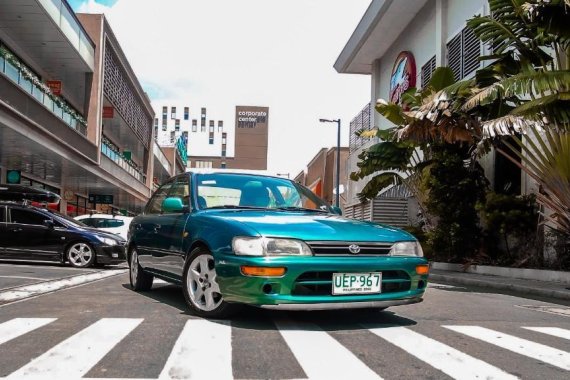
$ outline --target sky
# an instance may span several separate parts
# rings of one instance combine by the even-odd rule
[[[320,124],[318,118],[342,119],[341,145],[348,146],[349,121],[369,102],[370,76],[338,74],[332,66],[370,3],[369,0],[68,0],[76,12],[105,13],[134,71],[157,111],[164,105],[190,105],[191,117],[197,117],[201,107],[206,107],[209,117],[233,126],[235,105],[269,106],[269,136],[268,169],[275,173],[289,173],[292,178],[304,169],[320,148],[336,146],[336,124]]]

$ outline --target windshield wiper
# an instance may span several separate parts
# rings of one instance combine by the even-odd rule
[[[204,208],[207,209],[246,209],[263,210],[267,210],[267,208],[263,207],[248,206],[230,205],[218,205],[220,206],[215,206]]]
[[[312,212],[329,213],[329,211],[320,209],[313,209],[300,207],[290,206],[282,206],[284,207],[279,207],[275,208],[278,210],[289,211],[305,211]]]

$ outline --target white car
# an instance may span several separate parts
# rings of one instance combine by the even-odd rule
[[[125,216],[120,215],[98,214],[88,214],[75,217],[75,219],[90,227],[96,228],[104,231],[116,234],[120,236],[126,240],[129,226],[133,218]]]

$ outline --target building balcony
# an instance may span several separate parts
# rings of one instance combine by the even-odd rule
[[[101,150],[102,154],[110,159],[133,177],[144,184],[146,183],[146,176],[142,168],[139,167],[133,162],[126,157],[111,143],[103,137],[101,144]]]
[[[60,118],[65,124],[85,136],[87,128],[84,118],[61,98],[53,94],[50,89],[21,62],[5,48],[0,47],[0,73],[17,85],[46,108],[50,112]]]

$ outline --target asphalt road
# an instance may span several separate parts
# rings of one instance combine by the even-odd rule
[[[321,378],[334,379],[382,378],[387,379],[491,379],[570,379],[570,309],[566,306],[506,295],[474,292],[464,288],[435,285],[429,288],[424,303],[391,308],[383,312],[373,311],[279,312],[248,308],[231,321],[208,321],[194,317],[187,311],[180,288],[162,283],[156,284],[150,292],[138,293],[129,290],[127,274],[123,273],[82,285],[5,303],[0,308],[0,377],[55,379],[102,378],[285,379]],[[29,267],[1,265],[0,273],[21,273]],[[37,277],[36,272],[57,271],[64,268],[32,267],[28,277]],[[0,276],[0,290],[10,280]]]

